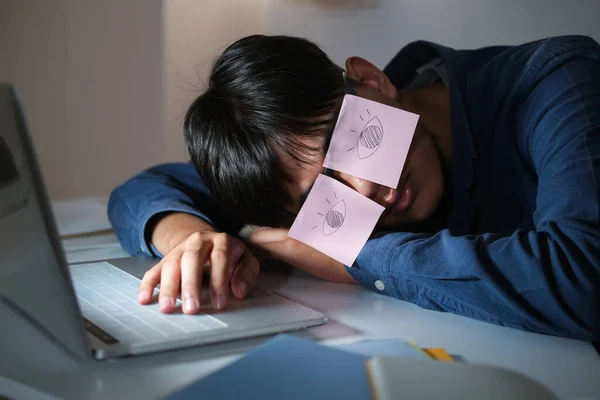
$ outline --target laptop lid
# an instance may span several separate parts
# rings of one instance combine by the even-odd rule
[[[54,341],[60,347],[79,359],[90,358],[90,348],[69,275],[65,259],[50,208],[48,199],[21,108],[14,89],[10,85],[0,84],[0,322],[3,318],[2,313],[19,316]],[[0,354],[4,353],[3,347],[26,347],[18,332],[10,332],[11,327],[3,324],[3,329],[10,330],[0,336],[7,337],[13,342],[0,341]],[[51,131],[43,134],[52,135]]]

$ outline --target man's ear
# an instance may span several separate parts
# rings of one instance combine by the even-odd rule
[[[356,81],[360,82],[385,95],[392,98],[397,98],[397,90],[384,72],[368,61],[360,57],[353,56],[347,59],[346,62],[346,70],[349,77]]]

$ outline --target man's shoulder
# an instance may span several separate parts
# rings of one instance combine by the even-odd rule
[[[579,35],[567,35],[563,36],[558,36],[550,37],[522,44],[523,45],[512,47],[523,47],[533,50],[535,55],[547,60],[551,59],[557,56],[574,52],[577,53],[583,51],[596,51],[600,48],[598,42],[589,36]]]
[[[592,57],[598,59],[600,58],[600,45],[593,39],[587,36],[575,35],[563,36],[552,37],[514,47],[509,56],[508,61],[520,61],[522,70],[518,80],[521,90],[528,90],[529,87],[534,86],[555,70],[561,67],[574,59],[582,57]],[[516,90],[520,90],[517,86]]]
[[[417,41],[409,43],[399,51],[385,68],[384,71],[397,87],[402,87],[413,79],[416,70],[433,58],[440,57],[450,69],[456,71],[473,72],[479,69],[486,69],[490,62],[499,65],[504,63],[520,67],[522,71],[532,74],[542,71],[544,67],[565,58],[573,57],[586,52],[599,53],[600,47],[596,41],[590,37],[581,35],[566,35],[546,38],[514,45],[497,45],[481,47],[470,49],[458,49],[449,47],[439,43],[427,41]]]

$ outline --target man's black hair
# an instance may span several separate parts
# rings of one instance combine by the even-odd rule
[[[335,122],[335,111],[343,92],[342,70],[332,62],[318,46],[304,39],[294,37],[253,35],[242,39],[229,46],[216,61],[211,71],[207,90],[192,103],[187,112],[184,123],[185,141],[195,168],[218,201],[227,209],[231,216],[242,223],[266,226],[289,226],[294,216],[288,211],[298,200],[290,198],[287,187],[291,183],[289,172],[282,165],[283,158],[303,164],[310,153],[324,150],[303,144],[300,139],[310,137],[325,137]]]

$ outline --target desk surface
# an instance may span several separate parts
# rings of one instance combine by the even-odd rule
[[[330,283],[315,279],[300,271],[284,270],[261,273],[259,285],[326,314],[330,320],[327,325],[310,329],[299,334],[332,343],[363,337],[391,337],[415,341],[423,347],[444,347],[452,354],[462,356],[467,362],[487,364],[511,369],[537,380],[551,389],[562,399],[600,399],[600,358],[591,343],[535,334],[497,326],[449,314],[424,310],[410,304],[353,286]],[[27,384],[59,398],[87,399],[126,398],[155,399],[160,398],[225,365],[265,339],[257,338],[212,346],[187,349],[127,359],[99,362],[77,370],[63,371],[52,376],[26,378]],[[101,235],[80,239],[70,239],[63,242],[68,258],[74,262],[120,257],[124,255],[113,235]]]

